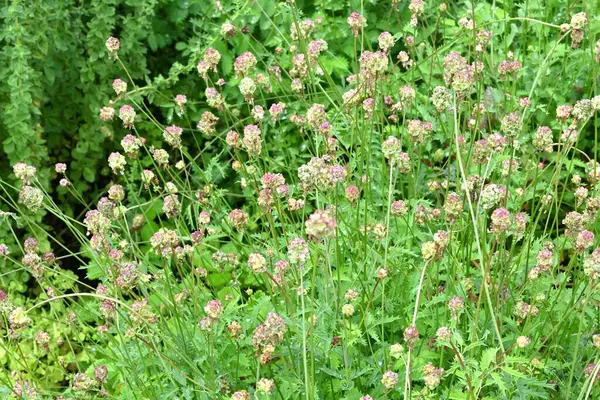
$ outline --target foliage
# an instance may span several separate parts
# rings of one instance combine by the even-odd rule
[[[246,399],[402,399],[595,398],[599,396],[598,290],[600,268],[597,136],[600,11],[591,4],[560,1],[426,3],[419,1],[177,1],[96,0],[89,2],[13,2],[2,7],[1,134],[6,155],[1,174],[0,299],[1,398]]]

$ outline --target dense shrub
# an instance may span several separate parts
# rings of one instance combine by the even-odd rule
[[[8,3],[3,8],[4,61],[3,126],[6,165],[1,184],[3,233],[0,249],[0,334],[1,392],[4,398],[152,398],[241,399],[275,397],[284,399],[517,398],[594,398],[600,395],[595,380],[599,373],[598,283],[600,248],[596,246],[598,196],[597,131],[600,10],[587,4],[526,2],[523,6],[482,2],[456,4],[411,2],[263,1],[230,2],[126,1]]]

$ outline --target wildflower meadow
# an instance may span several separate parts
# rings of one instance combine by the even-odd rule
[[[218,399],[381,400],[404,399],[600,399],[600,177],[600,2],[585,0],[455,1],[411,0],[27,0],[13,0],[0,5],[0,133],[3,155],[0,165],[0,399]]]

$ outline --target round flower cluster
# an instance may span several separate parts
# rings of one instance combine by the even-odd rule
[[[174,148],[179,148],[181,145],[181,137],[183,130],[182,128],[174,125],[165,128],[163,132],[163,137],[168,144]]]
[[[433,390],[441,383],[441,378],[445,372],[443,368],[436,368],[433,364],[429,363],[423,367],[424,382],[429,390]]]
[[[118,59],[118,52],[120,49],[120,43],[119,39],[111,36],[106,40],[105,44],[107,51],[108,49],[109,55],[109,60],[111,57],[114,61]]]
[[[360,30],[366,26],[366,18],[356,12],[352,12],[348,18],[347,17],[347,22],[351,29],[354,36],[358,37]]]
[[[252,79],[248,77],[244,77],[240,82],[239,84],[239,88],[240,92],[244,97],[245,100],[251,102],[253,101],[254,92],[256,91],[257,87],[253,79]]]
[[[351,304],[346,304],[344,305],[343,305],[341,310],[343,315],[348,318],[352,317],[352,316],[354,313],[355,309],[353,305]]]
[[[177,96],[176,94],[174,101],[176,105],[178,108],[179,114],[183,115],[184,111],[185,104],[187,103],[187,96],[186,96],[182,94],[178,94]]]
[[[407,153],[401,151],[402,147],[401,141],[397,137],[391,136],[382,143],[382,151],[385,158],[389,160],[392,166],[397,166],[401,173],[406,173],[410,172],[411,168],[411,164],[410,159]]]
[[[506,187],[497,185],[498,184],[489,183],[481,190],[480,199],[481,206],[486,210],[489,210],[497,205],[500,201],[506,194]]]
[[[391,208],[390,213],[395,217],[404,217],[408,212],[408,207],[404,201],[402,200],[396,200],[391,204]]]
[[[272,104],[269,109],[270,116],[273,121],[277,121],[281,118],[280,117],[284,112],[286,107],[285,103],[280,102],[278,103]]]
[[[512,112],[507,115],[502,119],[501,124],[501,130],[507,138],[511,139],[515,139],[520,133],[523,127],[523,122],[521,117],[517,112]]]
[[[517,347],[522,348],[528,347],[531,342],[531,340],[529,337],[523,336],[519,336],[516,341],[516,343]]]
[[[583,231],[585,227],[585,221],[584,217],[581,213],[574,211],[568,213],[565,217],[562,222],[566,227],[565,232],[565,236],[573,240],[575,240],[581,231]]]
[[[457,319],[459,315],[464,308],[464,300],[458,296],[454,296],[449,302],[448,304],[448,308],[450,309],[452,317],[455,319]]]
[[[472,154],[472,160],[474,164],[483,165],[487,163],[489,158],[491,154],[491,149],[486,139],[480,139],[474,143]]]
[[[151,236],[150,241],[151,246],[156,250],[157,254],[164,256],[171,254],[174,250],[180,243],[179,238],[176,231],[165,228],[160,228],[158,232]]]
[[[400,344],[399,343],[395,343],[390,346],[390,348],[389,352],[391,357],[395,359],[399,359],[400,358],[404,355],[405,351],[404,347]]]
[[[432,241],[427,241],[429,242],[424,242],[421,247],[421,252],[423,257],[426,262],[430,261],[434,259],[437,253],[436,244]]]
[[[44,276],[44,272],[47,267],[46,263],[38,254],[39,250],[37,246],[37,241],[32,238],[28,238],[25,242],[24,248],[26,253],[23,257],[21,261],[23,265],[32,276],[36,279],[40,279]]]
[[[144,140],[135,136],[131,134],[128,134],[122,139],[120,143],[124,150],[127,156],[132,159],[137,157],[140,147],[142,147],[144,143]]]
[[[275,385],[274,380],[270,379],[262,378],[257,382],[256,387],[256,392],[259,393],[263,393],[268,395],[273,393],[275,389]]]
[[[588,99],[583,99],[578,101],[577,101],[573,107],[572,112],[573,117],[580,121],[585,121],[593,117],[596,110],[592,101]]]
[[[504,149],[506,147],[507,141],[505,137],[497,133],[492,133],[494,134],[491,134],[485,139],[489,148],[491,153],[501,153]]]
[[[87,234],[97,235],[106,233],[110,227],[110,221],[103,213],[98,210],[91,210],[86,213],[85,218],[83,222],[87,229]]]
[[[80,373],[75,374],[72,380],[72,387],[73,391],[79,391],[84,392],[88,391],[95,385],[95,381],[89,377],[86,373]]]
[[[514,315],[518,317],[521,320],[525,320],[528,316],[534,317],[539,314],[539,309],[535,306],[530,305],[522,301],[518,301],[513,310]]]
[[[455,90],[458,88],[462,90],[456,90],[462,94],[469,88],[472,83],[473,77],[471,73],[470,68],[465,58],[459,53],[455,51],[452,51],[443,58],[443,73],[444,79],[447,85],[451,85]],[[468,87],[464,86],[468,83]]]
[[[295,77],[296,79],[300,78],[301,79],[307,78],[309,74],[308,70],[308,66],[305,55],[302,53],[292,56],[292,63],[295,67],[290,70],[290,76]]]
[[[448,219],[453,222],[457,220],[462,214],[464,209],[464,202],[458,194],[454,192],[450,192],[447,196],[444,206],[444,210]]]
[[[231,397],[231,400],[250,400],[250,394],[245,390],[241,390],[233,393]]]
[[[490,31],[484,30],[480,30],[476,35],[477,51],[483,51],[487,46],[491,40],[493,35],[494,34]]]
[[[437,111],[441,113],[447,110],[451,105],[453,101],[452,93],[446,88],[442,86],[435,87],[431,96],[431,100]]]
[[[218,300],[212,300],[208,302],[207,303],[204,308],[204,310],[208,317],[212,319],[213,320],[218,320],[220,317],[223,311],[223,305],[220,300],[216,299]]]
[[[24,308],[20,307],[15,307],[10,313],[8,318],[9,326],[13,331],[17,331],[22,329],[26,327],[31,323],[31,319],[27,315]]]
[[[257,326],[252,336],[252,342],[257,354],[260,355],[261,363],[266,363],[270,361],[272,355],[275,350],[275,346],[281,343],[287,330],[285,322],[281,316],[273,312],[270,312],[263,323]]]
[[[318,131],[322,124],[327,121],[327,113],[323,104],[313,104],[307,111],[306,116],[306,120],[310,128],[316,131]]]
[[[248,221],[248,214],[245,212],[239,209],[233,209],[228,215],[228,220],[231,225],[236,229],[239,231],[243,230],[246,225]]]
[[[259,128],[255,125],[247,125],[244,129],[243,137],[242,142],[243,146],[247,152],[250,157],[255,157],[260,156],[262,148],[261,139],[261,132]]]
[[[386,390],[393,390],[398,383],[398,374],[392,371],[386,371],[383,375],[381,381],[382,384]]]
[[[228,22],[221,24],[221,33],[224,37],[229,38],[234,37],[237,31],[235,26]]]
[[[248,75],[250,71],[254,69],[257,63],[256,57],[252,53],[248,52],[244,52],[244,53],[237,57],[234,63],[234,70],[236,74],[236,77],[240,77]]]
[[[297,24],[292,22],[290,29],[290,35],[293,41],[298,41],[300,37],[307,38],[315,29],[315,22],[309,19],[305,19]],[[299,33],[298,31],[299,27]],[[298,24],[298,28],[297,27]]]
[[[163,208],[162,206],[163,211],[169,218],[173,218],[179,214],[181,207],[181,205],[176,194],[170,194],[165,197],[163,201]]]
[[[304,208],[305,202],[303,199],[297,199],[291,198],[288,200],[287,209],[290,211],[296,211],[300,210]]]
[[[414,347],[420,336],[418,331],[415,327],[411,325],[404,330],[404,339],[410,349]]]
[[[220,119],[209,111],[205,111],[202,115],[200,120],[197,125],[197,129],[202,133],[206,135],[213,135],[216,131],[216,122]]]
[[[510,213],[507,209],[503,208],[499,208],[494,210],[491,216],[491,223],[490,232],[498,235],[502,234],[506,232],[510,226]]]
[[[100,120],[105,122],[112,121],[114,117],[115,113],[115,109],[112,107],[102,107],[100,110],[100,114],[99,116]]]
[[[252,108],[251,113],[252,117],[256,122],[260,122],[264,119],[265,113],[264,109],[263,107],[259,105],[256,105]]]
[[[403,67],[403,68],[407,69],[411,67],[414,64],[409,55],[406,51],[400,51],[397,56],[398,61],[400,62]]]
[[[556,116],[559,121],[563,121],[569,118],[573,109],[574,108],[570,105],[562,105],[557,107],[556,112]]]
[[[579,232],[575,240],[574,246],[575,252],[579,253],[583,253],[589,247],[593,246],[594,242],[594,236],[593,232],[586,230],[582,230],[584,231]]]
[[[328,211],[324,210],[317,210],[312,214],[311,214],[305,224],[307,234],[316,238],[321,239],[335,236],[336,232],[336,221],[334,217]]]
[[[418,27],[417,26],[418,22],[417,18],[421,16],[423,14],[424,8],[424,1],[422,0],[411,0],[409,5],[408,8],[411,14],[410,23],[410,25],[414,28]]]
[[[128,290],[135,286],[140,275],[137,263],[133,262],[127,262],[120,267],[118,271],[118,275],[116,280],[117,284],[121,289]]]
[[[592,279],[597,279],[600,275],[600,247],[595,249],[592,253],[585,257],[583,265],[584,267],[584,273]]]
[[[34,212],[41,208],[43,202],[44,196],[42,190],[36,187],[26,185],[21,188],[19,195],[19,203],[23,204],[28,210]]]
[[[440,327],[436,332],[436,336],[437,340],[444,342],[448,342],[452,339],[453,335],[453,334],[450,328],[446,327]]]
[[[375,52],[365,51],[361,54],[359,61],[362,76],[370,79],[374,76],[378,74],[382,74],[386,70],[388,66],[388,57],[385,52],[379,51]]]
[[[522,67],[519,61],[515,60],[504,60],[499,64],[497,69],[499,74],[503,77],[505,78],[509,76],[514,76],[517,72],[521,70]]]
[[[122,97],[127,91],[128,86],[126,82],[122,80],[117,78],[113,82],[112,86],[114,90],[118,97]]]
[[[133,107],[129,105],[124,105],[120,108],[119,113],[119,117],[123,123],[123,127],[127,129],[132,129],[134,126],[134,122],[136,115],[136,113]]]
[[[267,263],[265,257],[258,253],[253,253],[249,255],[248,260],[248,267],[255,273],[261,273],[266,272],[266,265]]]
[[[570,26],[572,28],[571,32],[572,48],[579,48],[583,40],[584,34],[584,29],[588,22],[587,14],[584,12],[579,12],[581,13],[574,14],[571,19]]]
[[[232,131],[227,132],[226,137],[226,143],[231,147],[235,149],[240,147],[241,145],[241,139],[239,133],[236,132],[232,130]]]
[[[394,46],[395,42],[394,36],[390,33],[386,31],[381,33],[378,38],[378,44],[380,49],[385,53],[386,53]]]
[[[345,189],[345,196],[347,200],[351,203],[353,203],[358,200],[359,196],[360,196],[360,192],[359,188],[353,185],[349,186]]]
[[[414,101],[416,97],[416,90],[410,85],[407,85],[400,87],[398,91],[400,100],[400,108],[407,107],[411,104],[410,103]]]
[[[56,164],[55,165],[55,171],[60,174],[64,174],[65,173],[67,169],[67,165],[64,163],[58,163]]]
[[[30,166],[22,162],[18,162],[13,167],[13,172],[17,178],[21,180],[25,185],[32,183],[36,175],[36,169],[34,166]]]
[[[546,126],[540,126],[536,131],[532,142],[535,147],[538,151],[542,152],[553,153],[553,146],[552,148],[553,141],[553,135],[551,129]]]
[[[300,181],[300,186],[302,189],[307,191],[316,188],[321,191],[327,191],[334,188],[337,183],[345,180],[347,174],[346,169],[339,165],[329,165],[328,163],[329,159],[325,157],[322,158],[314,157],[307,163],[299,167],[298,172],[298,177]]]
[[[109,167],[110,167],[114,174],[122,174],[124,173],[124,169],[127,163],[125,157],[121,154],[117,152],[114,152],[109,155],[108,160]]]
[[[308,245],[304,239],[299,237],[296,237],[289,242],[288,247],[288,258],[292,264],[296,264],[300,266],[304,265],[308,259],[309,255],[309,250]]]
[[[133,325],[154,324],[158,322],[158,317],[153,313],[146,297],[132,303],[131,307],[131,311],[129,314],[129,316]]]
[[[208,48],[205,52],[204,56],[204,60],[209,66],[209,67],[213,69],[213,72],[216,72],[216,67],[221,59],[221,55],[218,50],[217,50],[213,48]]]
[[[407,132],[410,139],[414,144],[422,142],[425,140],[425,136],[432,131],[432,122],[425,122],[418,120],[408,120],[407,127]]]
[[[275,174],[266,172],[263,176],[262,175],[261,182],[263,188],[275,189],[279,187],[280,186],[285,185],[285,179],[282,174],[278,173]]]
[[[515,214],[513,221],[514,222],[514,226],[513,233],[518,241],[519,240],[523,237],[523,236],[526,230],[528,222],[529,222],[529,217],[526,213],[522,212],[518,212],[520,213]]]
[[[208,48],[205,52],[203,60],[198,63],[197,68],[198,73],[205,79],[206,79],[208,71],[211,69],[215,72],[217,71],[217,66],[221,59],[221,55],[216,49],[212,48]]]

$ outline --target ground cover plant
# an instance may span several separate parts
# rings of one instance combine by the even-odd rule
[[[26,153],[0,177],[0,316],[0,396],[7,399],[395,399],[588,399],[600,397],[599,247],[597,214],[600,209],[598,150],[598,73],[600,66],[600,7],[592,2],[547,2],[317,1],[205,1],[195,35],[176,42],[177,54],[166,51],[161,57],[173,66],[164,74],[129,63],[146,51],[137,33],[129,43],[126,29],[101,38],[101,62],[117,75],[102,74],[95,116],[98,152],[109,152],[105,161],[110,180],[97,197],[82,175],[86,162],[76,150],[52,167]],[[5,29],[4,39],[16,45],[7,51],[19,55],[18,30]],[[5,18],[26,12],[17,1],[3,9]],[[183,8],[180,2],[155,2],[157,9]],[[79,166],[71,175],[71,160]]]

